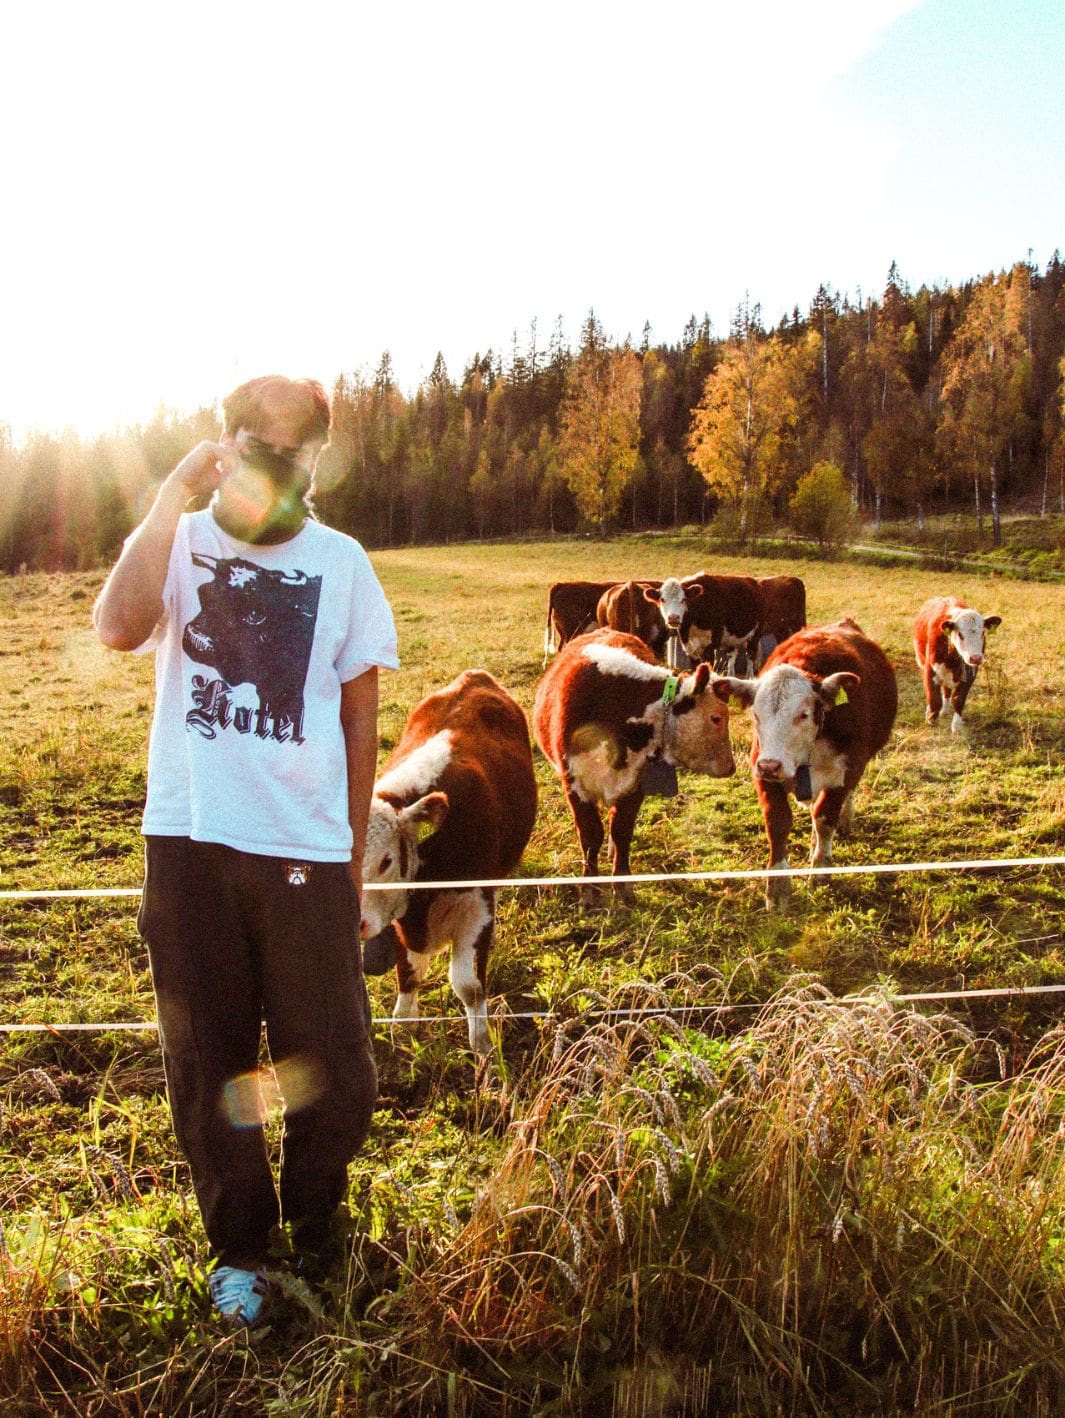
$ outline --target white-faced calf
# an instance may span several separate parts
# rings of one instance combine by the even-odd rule
[[[399,944],[396,962],[399,989],[394,1018],[416,1015],[418,990],[432,957],[451,945],[450,982],[466,1009],[471,1047],[480,1054],[490,1049],[486,1009],[486,963],[494,933],[496,892],[490,888],[406,890],[411,881],[439,882],[499,879],[516,869],[532,830],[536,809],[536,791],[528,726],[523,710],[489,673],[467,670],[446,688],[426,698],[410,715],[402,736],[376,784],[371,806],[363,868],[364,883],[392,883],[394,890],[363,893],[361,933],[366,941],[394,926]]]
[[[597,606],[597,621],[600,626],[637,636],[658,653],[665,649],[667,661],[675,666],[680,628],[688,608],[702,593],[702,588],[698,583],[687,587],[675,576],[661,580],[628,581],[617,583],[604,592]]]
[[[836,624],[804,629],[775,648],[756,680],[732,679],[726,682],[739,700],[751,710],[754,731],[751,758],[752,775],[761,804],[770,848],[769,868],[784,871],[788,869],[787,844],[793,821],[790,794],[810,805],[812,814],[811,865],[831,865],[833,840],[837,830],[845,834],[852,824],[854,791],[868,761],[888,742],[898,706],[895,672],[880,647],[870,640],[851,619]],[[767,880],[766,901],[771,908],[785,898],[791,882],[784,876]]]
[[[963,709],[977,672],[985,660],[987,633],[997,628],[1002,621],[999,615],[983,616],[955,597],[935,597],[924,604],[916,618],[913,634],[916,661],[923,678],[926,700],[926,720],[935,723],[947,701],[953,708],[951,728],[955,734],[963,728]]]
[[[694,663],[704,661],[722,668],[735,669],[737,660],[749,661],[754,652],[754,643],[761,617],[761,604],[757,582],[751,577],[712,574],[701,572],[681,582],[688,602],[679,631],[680,642],[689,660]]]

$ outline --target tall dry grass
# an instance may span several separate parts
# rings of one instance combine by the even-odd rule
[[[406,1287],[393,1341],[407,1357],[405,1407],[426,1414],[460,1401],[464,1412],[661,1412],[812,1413],[865,1412],[1034,1413],[1055,1411],[1065,1370],[1058,1332],[1065,1294],[1062,1283],[1065,1032],[1050,1034],[1007,1096],[997,1085],[998,1057],[951,1018],[923,1016],[876,998],[841,1006],[811,984],[779,994],[739,1037],[715,1044],[680,1007],[679,1018],[603,1019],[546,1045],[533,1090],[517,1106],[504,1149],[464,1226]],[[644,1002],[658,1003],[661,991],[648,986]]]

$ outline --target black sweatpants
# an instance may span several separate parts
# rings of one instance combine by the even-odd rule
[[[378,1086],[370,1035],[370,1015],[359,950],[359,904],[347,864],[297,862],[250,854],[181,837],[146,837],[146,878],[138,925],[149,951],[170,1108],[178,1144],[187,1158],[210,1245],[220,1263],[250,1267],[265,1259],[270,1229],[280,1221],[292,1223],[312,1245],[347,1191],[347,1165],[367,1136]],[[279,1202],[256,1105],[261,1026],[265,1020],[269,1052],[285,1099]]]

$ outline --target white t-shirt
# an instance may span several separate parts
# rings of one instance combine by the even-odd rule
[[[156,701],[150,741],[144,834],[186,836],[257,854],[320,861],[350,861],[352,838],[348,817],[346,755],[339,714],[341,685],[373,666],[398,668],[396,633],[391,611],[363,548],[352,538],[309,519],[294,538],[273,546],[254,546],[228,536],[208,509],[180,517],[163,594],[164,618],[140,651],[156,650]]]

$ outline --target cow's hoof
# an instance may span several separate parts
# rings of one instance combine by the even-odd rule
[[[607,903],[604,885],[596,884],[584,884],[579,889],[579,902],[584,909],[594,911],[604,909]]]
[[[636,893],[631,883],[615,883],[613,887],[613,898],[616,905],[630,907],[636,904]]]
[[[766,881],[765,896],[767,909],[771,911],[784,909],[792,892],[791,879],[786,876],[782,877],[769,877]]]
[[[399,945],[394,926],[391,922],[386,928],[375,936],[363,942],[362,950],[364,975],[383,975],[395,967]]]

